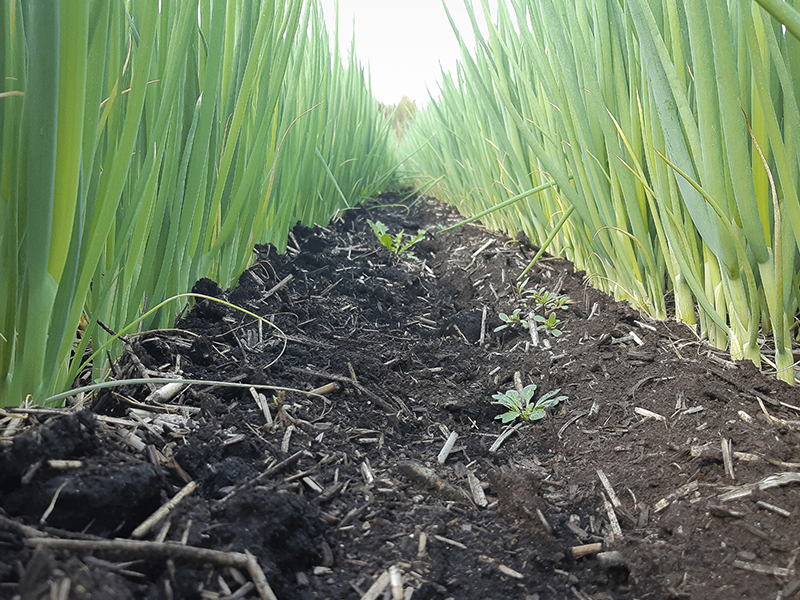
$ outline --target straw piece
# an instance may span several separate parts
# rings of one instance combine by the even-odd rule
[[[482,318],[480,331],[479,346],[484,347],[486,340],[486,324],[488,313],[488,307],[484,305],[482,312]]]
[[[519,422],[515,426],[507,428],[503,433],[501,433],[489,449],[489,453],[493,453],[497,451],[504,441],[523,426],[524,422]]]
[[[247,569],[250,574],[262,600],[278,600],[270,586],[266,577],[263,571],[259,565],[254,555],[245,548],[245,555],[247,560],[246,565]]]
[[[763,565],[756,563],[749,562],[738,560],[734,560],[732,566],[735,568],[781,577],[790,577],[794,576],[796,572],[794,569],[790,569],[768,565]]]
[[[481,483],[472,471],[468,471],[467,476],[468,482],[473,499],[476,505],[485,509],[488,503]]]
[[[131,537],[135,539],[140,539],[145,536],[150,529],[163,519],[186,497],[196,489],[196,483],[192,481],[186,485],[167,502],[160,507],[149,517],[143,522],[132,532]]]
[[[427,534],[425,531],[421,531],[419,537],[417,554],[418,558],[423,558],[426,554],[427,538]]]
[[[388,571],[384,571],[375,581],[366,592],[362,595],[360,600],[377,600],[378,598],[390,584],[391,580],[391,577]]]
[[[458,433],[452,430],[449,435],[437,458],[439,464],[444,464],[452,450],[458,437]]]
[[[672,502],[693,492],[698,489],[699,485],[698,480],[694,480],[680,487],[667,497],[658,501],[654,507],[654,512],[658,513],[669,506]]]
[[[521,573],[503,564],[500,564],[497,566],[499,571],[506,575],[515,579],[522,579],[525,577]]]
[[[392,600],[404,600],[404,591],[402,579],[402,574],[396,565],[392,565],[389,570]]]
[[[603,548],[603,543],[592,543],[594,544],[589,544],[574,546],[570,549],[573,559],[577,559],[585,556],[602,552]]]
[[[245,554],[233,552],[226,552],[192,546],[180,545],[173,542],[162,543],[136,540],[80,540],[49,538],[29,538],[24,541],[26,546],[56,550],[69,550],[81,554],[93,552],[112,557],[131,559],[139,559],[170,558],[202,563],[207,562],[225,566],[247,567],[247,558]]]
[[[787,518],[791,518],[791,512],[782,508],[776,506],[772,504],[762,501],[757,501],[756,504],[760,507],[773,512]]]
[[[648,410],[640,407],[635,407],[634,410],[635,413],[647,418],[652,418],[661,421],[666,421],[666,417],[657,413]]]
[[[621,506],[621,502],[618,497],[605,474],[601,469],[597,469],[596,471],[599,478],[605,489],[614,508]]]
[[[620,525],[613,507],[605,495],[601,493],[603,499],[604,507],[606,511],[609,521],[611,527],[612,533],[614,537],[622,537],[623,535]]]
[[[294,425],[289,425],[286,430],[282,440],[281,447],[281,451],[284,453],[288,453],[290,444],[291,436],[294,429]]]
[[[732,480],[735,480],[735,476],[732,457],[732,443],[730,439],[723,438],[721,441],[722,456],[726,475]]]
[[[436,540],[455,547],[463,550],[467,550],[467,546],[461,543],[456,541],[437,534],[431,536]]]

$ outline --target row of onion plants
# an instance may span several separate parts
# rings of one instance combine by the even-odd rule
[[[188,291],[197,279],[210,276],[224,287],[232,285],[251,259],[253,244],[270,242],[283,249],[289,227],[298,221],[325,223],[336,213],[392,183],[396,148],[358,63],[332,54],[317,1],[246,0],[228,3],[211,0],[28,2],[1,0],[0,29],[0,282],[0,405],[16,405],[29,395],[40,402],[71,385],[89,344],[98,350],[110,336],[169,298]],[[173,301],[138,324],[145,328],[170,325],[181,305]],[[94,377],[102,376],[104,352],[94,360]]]
[[[733,358],[767,363],[780,379],[793,383],[792,328],[798,305],[800,123],[800,45],[791,32],[796,10],[781,0],[712,0],[686,3],[673,0],[500,0],[493,15],[484,0],[477,7],[467,2],[477,43],[473,51],[462,42],[462,60],[456,71],[445,75],[438,98],[417,118],[404,139],[418,179],[433,181],[445,174],[433,192],[466,214],[474,214],[515,196],[524,196],[510,207],[486,216],[485,224],[512,232],[522,229],[539,244],[567,217],[549,250],[566,256],[588,272],[593,283],[661,319],[673,311],[717,347],[728,347]]]

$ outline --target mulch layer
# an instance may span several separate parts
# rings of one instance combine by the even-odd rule
[[[456,223],[459,217],[447,207],[422,199],[409,209],[384,196],[373,207],[349,210],[327,227],[295,227],[284,255],[267,246],[255,246],[256,260],[231,291],[201,279],[194,291],[232,302],[263,319],[202,299],[169,329],[130,336],[115,367],[115,378],[177,377],[233,383],[240,387],[132,385],[105,390],[64,409],[19,408],[0,415],[0,597],[27,599],[403,599],[753,599],[800,598],[800,392],[747,363],[734,363],[697,341],[691,328],[675,322],[657,322],[589,286],[568,261],[544,255],[521,291],[512,284],[537,250],[522,236],[514,240],[473,225],[428,235],[405,255],[392,254],[372,234],[367,220],[383,222],[392,234]],[[537,415],[545,418],[503,424],[493,395],[537,385],[533,402],[554,389],[567,398]],[[564,305],[537,309],[540,317],[555,312],[559,337],[543,325],[535,341],[525,319],[537,306],[528,292],[550,293]],[[517,307],[522,320],[495,331]]]

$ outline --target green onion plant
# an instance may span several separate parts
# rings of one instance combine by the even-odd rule
[[[554,185],[484,217],[486,225],[512,232],[522,229],[540,246],[558,224],[551,248],[586,270],[594,284],[661,319],[670,311],[717,347],[728,347],[733,358],[769,363],[782,381],[794,382],[791,329],[798,307],[800,215],[798,192],[800,112],[800,43],[793,33],[800,19],[794,3],[775,0],[711,0],[691,3],[672,0],[501,0],[492,15],[485,0],[478,4],[465,0],[478,44],[473,51],[462,42],[462,61],[454,73],[445,74],[438,98],[417,116],[404,138],[410,165],[421,182],[445,176],[433,189],[436,195],[471,216],[550,182]],[[479,26],[480,15],[488,23],[484,34]]]
[[[69,2],[0,0],[0,282],[0,405],[18,405],[28,394],[38,401],[69,388],[87,347],[100,348],[110,336],[102,326],[117,331],[166,299],[189,290],[197,278],[212,277],[224,287],[232,285],[251,259],[253,244],[271,242],[284,249],[288,229],[298,221],[325,223],[342,207],[350,206],[393,183],[395,154],[388,128],[354,55],[347,62],[331,52],[317,0],[278,2],[271,0],[178,0],[111,2],[104,0]],[[169,325],[180,307],[168,305],[141,322],[145,328]],[[99,356],[94,362],[95,379],[102,374],[105,364]]]

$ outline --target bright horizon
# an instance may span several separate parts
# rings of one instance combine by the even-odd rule
[[[456,39],[440,0],[406,0],[402,3],[395,0],[339,0],[339,41],[342,52],[348,53],[353,36],[353,23],[355,22],[356,55],[370,77],[373,93],[377,100],[386,104],[397,104],[406,95],[423,108],[429,99],[428,89],[434,97],[438,96],[442,68],[452,73],[461,54]],[[447,5],[460,31],[470,48],[474,48],[472,29],[463,0],[447,0]],[[334,36],[334,0],[321,0],[329,35]],[[482,15],[479,1],[475,12]],[[496,6],[496,0],[491,0],[492,7]]]

